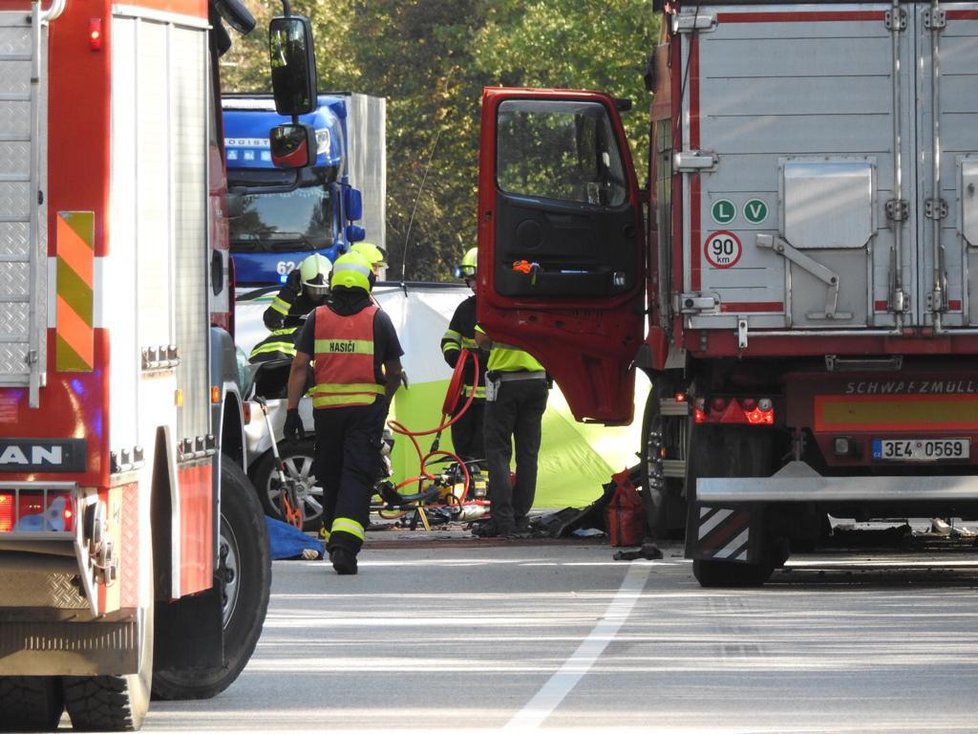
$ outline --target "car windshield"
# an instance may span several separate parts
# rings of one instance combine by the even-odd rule
[[[252,194],[244,193],[241,197],[241,213],[230,220],[230,234],[232,251],[244,252],[308,251],[315,250],[331,245],[333,238],[333,225],[329,214],[331,210],[329,190],[319,185],[297,188],[289,192]]]

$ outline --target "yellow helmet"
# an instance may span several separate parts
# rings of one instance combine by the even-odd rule
[[[460,265],[454,267],[454,276],[460,279],[467,279],[475,277],[477,268],[477,247],[471,247],[465,254]]]
[[[372,267],[387,267],[386,254],[381,248],[372,243],[364,241],[356,243],[351,246],[350,251],[362,255]]]
[[[371,289],[370,277],[372,273],[371,264],[361,255],[351,251],[339,257],[333,265],[331,283],[333,287],[360,288],[369,293]]]
[[[299,269],[301,286],[310,296],[325,296],[329,290],[329,282],[332,265],[326,257],[318,253],[307,256],[301,263]]]

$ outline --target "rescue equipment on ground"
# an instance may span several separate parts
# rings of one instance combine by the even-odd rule
[[[474,387],[479,384],[480,374],[478,362],[470,350],[463,349],[454,369],[443,403],[440,425],[426,431],[411,431],[396,421],[387,422],[393,431],[410,439],[419,457],[420,473],[395,485],[388,481],[377,484],[377,493],[383,505],[373,507],[382,519],[395,519],[414,512],[410,526],[414,528],[419,520],[427,530],[431,525],[430,513],[433,508],[454,521],[470,521],[487,517],[490,505],[485,497],[485,481],[478,469],[478,460],[465,461],[454,453],[439,449],[441,433],[463,415],[474,399]],[[470,359],[473,363],[472,388],[462,408],[453,417],[466,384],[463,377]],[[435,434],[431,449],[424,454],[416,437]],[[436,474],[428,468],[438,463],[447,463],[448,467]],[[401,492],[405,488],[416,483],[416,490],[411,493]]]
[[[646,518],[642,500],[630,477],[630,471],[626,469],[612,476],[615,489],[608,506],[607,523],[610,544],[617,547],[641,545],[646,531]]]

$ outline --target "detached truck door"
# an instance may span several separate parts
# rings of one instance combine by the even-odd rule
[[[645,303],[645,241],[639,191],[627,143],[614,100],[607,95],[585,92],[524,89],[487,88],[483,95],[479,184],[478,320],[492,339],[524,349],[541,361],[559,385],[577,419],[614,424],[631,422],[634,402],[635,354],[643,342]]]

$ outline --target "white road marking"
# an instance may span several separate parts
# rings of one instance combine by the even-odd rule
[[[634,563],[630,567],[619,589],[605,614],[571,656],[537,693],[505,726],[505,730],[536,728],[546,720],[585,675],[613,639],[640,597],[651,568],[652,563]]]

